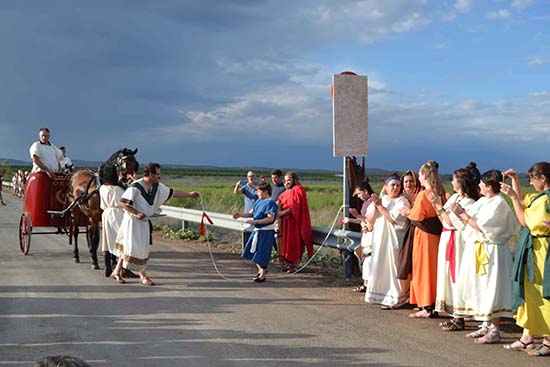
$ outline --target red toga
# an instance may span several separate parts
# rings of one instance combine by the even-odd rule
[[[312,230],[308,204],[305,190],[301,184],[296,184],[292,189],[284,191],[278,198],[281,210],[291,209],[290,213],[281,217],[281,228],[282,232],[281,245],[281,255],[286,262],[295,265],[299,264],[300,260],[306,248],[309,257],[313,256]]]

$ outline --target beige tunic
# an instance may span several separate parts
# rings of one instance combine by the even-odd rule
[[[124,192],[123,187],[112,185],[102,185],[99,190],[100,196],[100,206],[103,211],[102,216],[102,226],[101,243],[102,251],[108,251],[112,253],[114,252],[116,237],[123,218],[124,211],[120,206],[120,200]]]
[[[140,271],[144,271],[149,258],[150,230],[148,219],[139,219],[125,211],[123,217],[116,239],[115,252],[115,256],[123,258],[123,267],[131,270]],[[141,184],[144,179],[140,179],[132,184],[122,195],[122,199],[126,200],[137,210],[144,213],[146,217],[150,217],[157,212],[162,204],[171,197],[173,190],[161,183],[153,185],[151,192],[147,192]]]

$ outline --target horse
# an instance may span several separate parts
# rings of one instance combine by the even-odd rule
[[[87,169],[77,171],[72,176],[68,187],[67,198],[68,208],[70,212],[69,223],[69,245],[74,238],[73,258],[76,263],[80,262],[78,246],[79,222],[82,215],[87,217],[86,231],[87,241],[92,263],[92,269],[96,270],[100,269],[98,262],[97,253],[100,236],[99,229],[102,213],[100,206],[99,188],[103,183],[120,186],[126,188],[128,183],[132,181],[140,165],[135,158],[138,149],[132,150],[127,148],[123,148],[112,154],[108,160],[99,167],[98,172]]]

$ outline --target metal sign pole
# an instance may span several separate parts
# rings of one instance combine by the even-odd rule
[[[344,217],[348,217],[349,215],[349,202],[348,177],[346,161],[346,157],[344,155],[343,160],[343,202],[344,208],[343,213]],[[349,230],[349,224],[345,223],[342,229]]]

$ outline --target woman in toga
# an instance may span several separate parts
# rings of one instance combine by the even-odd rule
[[[502,172],[493,169],[484,173],[479,184],[481,197],[466,212],[460,204],[452,203],[451,209],[467,227],[464,237],[464,249],[460,269],[457,296],[462,305],[460,309],[455,309],[455,317],[473,316],[476,321],[483,321],[482,327],[466,336],[474,339],[476,344],[490,344],[500,342],[499,326],[501,317],[512,317],[512,284],[511,280],[512,258],[509,243],[512,237],[517,231],[519,224],[509,205],[500,193],[500,185],[503,180]]]
[[[530,185],[538,192],[534,194],[524,195],[520,185],[517,172],[510,169],[503,174],[512,178],[512,187],[502,183],[501,191],[511,198],[517,215],[522,226],[518,241],[517,250],[512,274],[513,288],[513,308],[517,309],[515,317],[517,325],[524,328],[521,338],[510,344],[505,344],[503,348],[511,350],[528,350],[530,355],[537,356],[550,356],[550,259],[549,255],[550,241],[550,162],[538,162],[528,170],[527,175],[530,179]],[[542,343],[535,348],[535,337],[543,337]]]
[[[374,205],[371,205],[367,211],[367,220],[374,222],[372,236],[372,258],[370,274],[364,301],[382,304],[383,309],[399,308],[406,303],[409,297],[409,281],[397,279],[397,258],[403,242],[403,238],[409,226],[409,220],[401,213],[410,207],[409,201],[401,194],[401,184],[398,174],[393,174],[386,178],[383,191],[387,194],[380,198],[374,195]]]
[[[412,276],[410,290],[410,304],[416,304],[422,310],[410,314],[409,317],[418,318],[428,318],[436,315],[434,308],[436,298],[437,278],[437,259],[439,243],[442,227],[434,208],[429,199],[430,192],[439,197],[443,204],[447,199],[438,173],[438,163],[434,161],[429,161],[420,167],[418,178],[425,190],[420,191],[408,216],[415,228],[412,257]]]
[[[464,245],[464,223],[450,210],[451,204],[459,204],[467,211],[479,198],[479,189],[473,174],[466,167],[454,171],[452,178],[452,185],[454,193],[444,205],[441,202],[440,198],[432,193],[429,197],[443,225],[443,231],[440,238],[437,271],[436,312],[445,313],[454,318],[439,323],[443,331],[459,331],[465,328],[464,319],[460,317],[455,317],[455,309],[460,309],[462,306],[457,296],[459,274]]]

